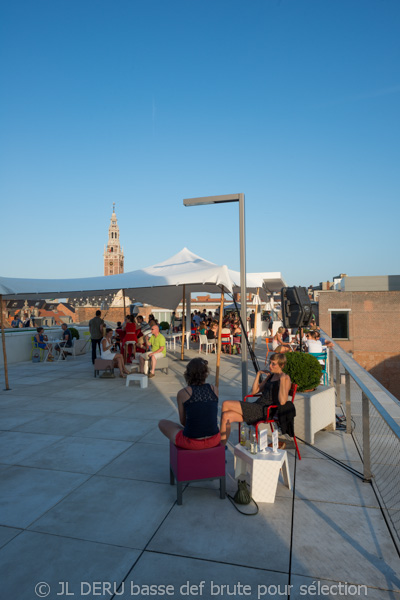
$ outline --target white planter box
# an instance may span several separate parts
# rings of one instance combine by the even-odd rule
[[[314,437],[317,432],[324,429],[332,430],[336,430],[335,395],[335,387],[320,386],[313,392],[309,392],[297,393],[294,402],[296,410],[295,425],[295,436],[311,444],[314,444]]]

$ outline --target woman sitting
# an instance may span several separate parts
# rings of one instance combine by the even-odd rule
[[[126,322],[125,328],[126,334],[124,338],[123,343],[124,356],[127,357],[127,362],[130,362],[131,356],[133,353],[133,358],[135,358],[135,349],[137,341],[137,330],[135,321],[135,317],[133,315],[129,315]],[[132,347],[132,344],[129,344],[125,349],[125,344],[128,342],[134,342],[135,346]]]
[[[124,360],[122,354],[113,352],[112,351],[114,344],[112,340],[113,332],[112,328],[106,328],[106,335],[101,341],[100,350],[101,354],[101,358],[113,361],[113,367],[118,368],[120,372],[120,377],[125,377],[130,372],[125,369]]]
[[[52,361],[55,359],[54,358],[51,353],[51,349],[46,343],[44,343],[48,341],[48,336],[43,334],[44,330],[43,327],[38,327],[37,330],[37,334],[35,335],[34,342],[34,347],[36,348],[40,348],[44,350],[49,350],[47,358],[48,361]]]
[[[285,327],[279,327],[274,337],[273,336],[272,346],[272,350],[275,351],[277,347],[277,346],[281,345],[286,346],[291,346],[289,344],[283,341],[283,337],[282,337],[285,331]]]
[[[209,373],[208,362],[201,358],[194,358],[188,364],[184,376],[188,385],[177,393],[177,399],[180,424],[167,420],[160,420],[159,425],[160,431],[177,446],[184,449],[197,450],[219,446],[221,439],[217,422],[218,402],[218,392],[216,388],[205,382]]]
[[[280,415],[287,412],[283,407],[286,405],[291,384],[290,377],[282,371],[286,364],[286,358],[284,354],[274,354],[271,356],[270,365],[270,373],[266,373],[262,371],[258,371],[252,389],[252,394],[256,394],[261,393],[262,395],[253,402],[233,401],[224,401],[222,405],[221,426],[221,442],[226,444],[230,434],[232,423],[245,421],[248,425],[252,425],[262,420],[267,418],[267,410],[270,405],[278,405],[278,409],[273,412],[278,413],[278,420]],[[260,383],[260,378],[263,373],[267,375],[265,380]],[[290,403],[289,411],[294,410],[293,404]],[[270,417],[274,416],[270,410]],[[291,415],[294,417],[294,411]]]

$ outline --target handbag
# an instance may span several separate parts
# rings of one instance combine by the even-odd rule
[[[40,361],[40,350],[38,349],[39,350],[35,350],[32,355],[32,362],[35,363],[39,363]]]
[[[251,496],[249,491],[248,486],[245,480],[238,480],[238,488],[233,498],[229,495],[227,496],[237,511],[244,515],[248,516],[252,516],[256,515],[259,511],[258,505],[255,501]],[[251,503],[252,501],[256,508],[256,512],[249,513],[241,511],[235,504],[247,505]]]

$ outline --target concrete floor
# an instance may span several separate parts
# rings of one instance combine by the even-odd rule
[[[158,372],[143,391],[135,383],[126,388],[124,379],[94,379],[89,355],[59,363],[38,364],[22,363],[9,367],[10,391],[0,391],[0,578],[3,597],[18,600],[41,598],[143,598],[147,596],[177,598],[287,598],[290,583],[290,597],[400,599],[400,562],[371,486],[308,447],[301,445],[302,461],[296,461],[292,443],[288,445],[290,471],[295,490],[288,490],[280,479],[274,504],[260,504],[259,515],[248,519],[237,512],[228,500],[220,500],[216,481],[191,484],[184,491],[182,506],[176,506],[176,489],[169,484],[169,442],[158,432],[157,423],[160,418],[177,419],[175,397],[183,382],[184,364],[177,360],[178,355],[171,354],[169,375]],[[359,456],[351,437],[341,432],[320,432],[316,437],[316,446],[361,471]],[[223,355],[220,399],[241,399],[240,357]],[[233,477],[233,447],[237,433],[227,454],[228,492],[233,493],[237,487]],[[215,372],[215,355],[210,356],[211,383]],[[189,358],[199,355],[195,350],[188,351]]]

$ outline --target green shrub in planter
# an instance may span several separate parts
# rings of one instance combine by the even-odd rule
[[[80,339],[79,338],[79,333],[77,329],[72,327],[68,327],[69,331],[70,330],[72,338]]]
[[[168,322],[164,321],[160,323],[160,330],[168,330],[170,326]]]
[[[286,353],[287,364],[283,370],[287,374],[288,374],[292,382],[298,385],[298,392],[302,392],[316,389],[320,383],[322,371],[322,366],[315,357],[307,353],[301,352],[295,352],[293,353]]]

